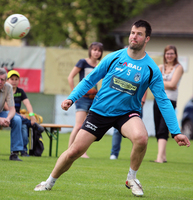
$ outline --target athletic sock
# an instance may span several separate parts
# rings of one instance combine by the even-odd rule
[[[57,179],[58,178],[53,178],[51,175],[51,173],[49,177],[46,181],[48,183],[53,187]]]
[[[134,179],[136,179],[136,174],[138,170],[136,171],[135,171],[130,168],[129,171],[128,175],[127,176],[128,181],[129,180]]]

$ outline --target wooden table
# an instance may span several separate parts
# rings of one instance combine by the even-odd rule
[[[49,147],[49,156],[52,156],[52,140],[56,140],[56,158],[58,155],[58,147],[59,135],[59,131],[61,131],[61,128],[73,128],[73,126],[71,125],[57,124],[41,123],[43,124],[39,124],[43,127],[44,127],[44,129],[49,138],[50,142]]]

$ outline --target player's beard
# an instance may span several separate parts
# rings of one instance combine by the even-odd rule
[[[144,47],[145,41],[144,39],[143,43],[138,44],[140,43],[134,44],[130,43],[129,46],[129,48],[136,51],[139,51]]]

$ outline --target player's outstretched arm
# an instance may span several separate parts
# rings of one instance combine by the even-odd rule
[[[67,99],[63,101],[61,105],[61,108],[64,110],[68,110],[71,106],[73,102],[72,101],[72,100]]]
[[[184,135],[180,134],[179,134],[174,137],[174,138],[176,142],[177,142],[179,146],[185,146],[189,147],[190,146],[190,142],[188,138]]]

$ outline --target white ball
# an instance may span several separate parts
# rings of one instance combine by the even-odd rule
[[[30,29],[30,24],[28,20],[24,15],[20,14],[12,14],[14,15],[10,15],[5,21],[4,26],[4,30],[6,34],[12,38],[16,39],[20,39],[26,36],[28,33]]]

